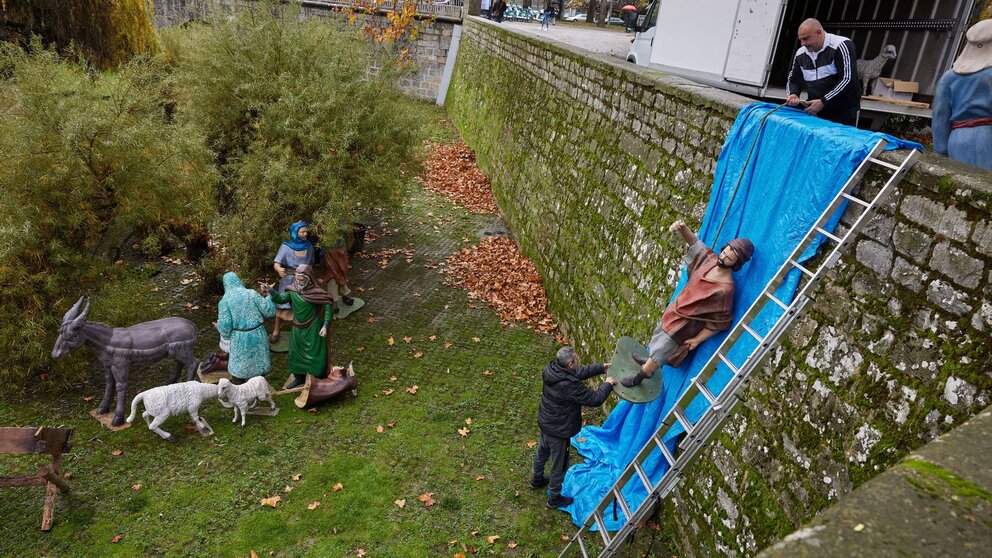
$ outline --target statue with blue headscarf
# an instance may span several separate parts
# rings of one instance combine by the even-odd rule
[[[281,294],[285,292],[286,288],[293,284],[296,269],[303,265],[312,265],[314,261],[314,248],[312,243],[308,238],[309,231],[307,222],[301,220],[289,225],[290,240],[286,241],[281,244],[275,257],[273,267],[280,277],[277,292]],[[276,305],[276,318],[273,332],[268,339],[273,343],[278,341],[280,332],[280,321],[293,321],[293,311],[289,302]]]

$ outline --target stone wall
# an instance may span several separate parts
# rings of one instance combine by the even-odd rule
[[[992,176],[928,153],[819,288],[817,299],[754,378],[741,406],[712,445],[703,451],[659,516],[671,532],[680,556],[751,555],[788,533],[910,452],[988,405],[992,380],[989,335],[992,330]],[[496,198],[521,247],[542,271],[552,308],[567,334],[589,359],[608,359],[617,338],[626,333],[646,340],[661,311],[657,302],[669,299],[684,245],[667,232],[667,224],[682,214],[696,228],[704,214],[717,154],[739,108],[749,100],[597,55],[514,34],[482,19],[468,18],[446,104],[450,115],[492,182]],[[866,188],[877,187],[878,176],[870,176]]]
[[[429,101],[436,101],[440,87],[455,24],[448,21],[434,20],[427,21],[419,31],[413,46],[410,50],[410,56],[416,67],[416,71],[410,75],[401,78],[399,85],[404,92],[421,99]],[[155,14],[155,22],[158,27],[180,25],[194,20],[203,19],[213,9],[228,11],[250,3],[250,0],[154,0]],[[329,17],[333,15],[329,4],[318,2],[301,2],[301,14],[308,17]]]

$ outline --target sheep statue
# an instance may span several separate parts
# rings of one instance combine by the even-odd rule
[[[177,441],[171,434],[159,428],[171,415],[187,411],[193,420],[199,433],[203,436],[208,436],[214,434],[207,421],[198,415],[198,410],[202,402],[218,397],[218,386],[194,381],[188,381],[153,388],[139,393],[132,402],[130,416],[126,419],[129,424],[135,419],[139,402],[143,402],[145,407],[142,416],[148,424],[148,428],[167,441],[173,442]]]
[[[886,45],[878,56],[870,60],[857,60],[857,70],[862,80],[863,88],[863,94],[867,96],[870,83],[881,76],[882,71],[884,67],[889,60],[894,60],[897,56],[896,46],[892,45]]]
[[[225,378],[219,380],[217,386],[218,390],[217,395],[218,399],[223,406],[228,408],[235,407],[233,422],[237,422],[240,411],[241,427],[244,428],[246,411],[254,409],[260,401],[268,401],[270,405],[270,414],[275,414],[278,410],[274,401],[271,396],[272,390],[265,378],[261,376],[256,376],[239,385],[235,385]]]

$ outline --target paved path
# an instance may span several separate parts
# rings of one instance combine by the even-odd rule
[[[506,28],[526,34],[545,38],[585,49],[593,52],[605,54],[625,59],[631,45],[632,33],[626,33],[615,26],[610,30],[567,25],[552,25],[550,30],[541,30],[539,22],[528,22],[504,21],[501,25]]]

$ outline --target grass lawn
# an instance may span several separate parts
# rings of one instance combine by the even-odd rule
[[[368,306],[331,327],[333,362],[346,366],[352,360],[359,379],[359,397],[344,396],[308,412],[294,407],[291,395],[277,397],[280,411],[276,417],[249,416],[244,431],[230,422],[234,412],[210,402],[200,409],[217,434],[205,439],[187,428],[188,416],[173,417],[163,425],[179,439],[174,445],[151,433],[140,420],[125,431],[110,432],[87,415],[103,392],[102,374],[95,370],[88,384],[56,396],[34,395],[0,403],[0,424],[7,426],[62,426],[75,428],[72,451],[63,461],[73,492],[59,498],[52,532],[39,531],[44,490],[36,487],[0,491],[0,556],[250,556],[361,556],[416,557],[454,555],[474,546],[478,556],[550,556],[562,549],[560,535],[574,530],[566,514],[545,508],[545,495],[527,489],[532,451],[527,442],[537,438],[536,409],[540,396],[540,372],[557,348],[553,338],[517,325],[504,328],[492,310],[445,283],[435,265],[500,223],[498,216],[470,214],[414,186],[400,215],[383,216],[375,229],[381,234],[364,251],[372,254],[387,249],[410,250],[378,258],[353,259],[352,283]],[[167,314],[190,316],[200,328],[198,356],[215,349],[217,338],[210,325],[217,299],[200,295],[174,296],[185,267],[162,263],[162,271],[150,280],[162,289],[148,303],[166,302]],[[165,382],[171,362],[133,370],[127,396]],[[44,458],[1,456],[0,469],[6,474],[34,472]],[[424,105],[427,135],[450,140],[454,132],[442,123],[443,111]],[[275,355],[270,381],[277,389],[285,378],[285,355]],[[69,358],[94,360],[90,349],[80,349]],[[261,506],[262,498],[281,496],[276,508]],[[436,503],[428,508],[417,496],[428,493]],[[183,309],[188,301],[202,306],[197,312]],[[93,319],[99,319],[100,300],[94,300]]]

